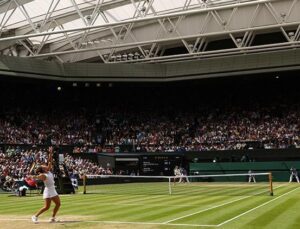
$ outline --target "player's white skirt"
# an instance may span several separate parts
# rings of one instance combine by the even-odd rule
[[[51,198],[57,196],[58,194],[56,191],[54,187],[53,188],[49,188],[45,187],[43,194],[43,199]]]

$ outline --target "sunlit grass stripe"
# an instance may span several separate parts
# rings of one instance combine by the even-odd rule
[[[191,219],[198,217],[204,217],[207,219],[203,221],[200,223],[211,224],[218,224],[229,218],[231,218],[243,211],[250,209],[268,200],[273,197],[267,196],[261,196],[259,197],[254,197],[256,198],[251,197],[243,200],[226,205],[226,209],[225,210],[221,208],[215,209],[213,210],[215,211],[209,211],[203,214],[200,214],[192,216]],[[182,222],[191,222],[188,217],[184,219],[182,219]],[[176,223],[181,221],[175,221]]]
[[[186,212],[193,211],[193,209],[189,207],[184,207],[180,206],[176,207],[177,206],[170,206],[172,207],[158,208],[154,211],[141,211],[141,213],[137,214],[132,214],[127,216],[126,219],[127,220],[134,221],[159,222],[163,221],[163,219],[167,217],[168,218],[173,214],[179,211],[180,212]],[[117,216],[120,217],[120,215]]]
[[[138,199],[137,196],[131,196],[125,195],[127,196],[119,196],[119,197],[121,200],[126,199],[126,201],[127,203],[129,199],[135,200],[133,201],[138,202],[141,200],[145,201],[145,198],[142,198]],[[117,198],[114,196],[109,197],[101,195],[103,196],[100,197],[102,197],[101,201],[105,201],[103,200],[105,199],[109,201],[111,200],[115,201],[119,198]],[[99,199],[98,196],[94,196],[93,199],[89,198],[88,202],[94,202],[91,200],[97,200]],[[37,204],[31,201],[32,202],[26,203],[27,206],[31,206],[30,205],[36,206]],[[16,205],[16,201],[14,204],[15,206],[20,205],[24,207],[24,202],[22,201],[21,203],[17,203]],[[75,201],[78,203],[79,202],[86,203],[86,199],[81,199],[83,200],[79,200]],[[68,198],[74,198],[77,196],[71,196]],[[151,201],[153,197],[151,196],[146,198],[150,198]],[[159,200],[160,202],[160,198],[156,198],[158,202]],[[10,207],[6,208],[9,209]],[[71,201],[74,202],[74,200]],[[67,200],[62,200],[65,201]]]
[[[222,194],[224,190],[220,189],[214,189],[203,187],[198,188],[200,189],[189,189],[187,186],[186,190],[182,190],[174,189],[173,191],[173,195],[188,195],[186,194],[195,195],[203,196],[206,195],[217,195]]]
[[[300,209],[296,209],[297,205],[299,206],[300,200],[299,198],[285,198],[287,199],[282,199],[277,202],[274,203],[271,208],[267,209],[269,208],[264,209],[262,213],[257,215],[255,218],[255,220],[250,221],[251,225],[263,225],[267,226],[268,224],[272,222],[276,222],[276,219],[282,216],[287,219],[290,218],[290,213],[286,214],[286,211],[282,211],[281,209],[293,209],[293,207],[295,211],[298,211]],[[269,220],[265,220],[268,219],[268,216],[272,216],[273,221]]]
[[[4,202],[3,200],[2,204],[11,204],[15,206],[18,205],[23,205],[24,203],[28,204],[33,203],[37,202],[35,201],[43,202],[42,196],[39,196],[41,197],[35,199],[20,197],[11,197],[15,199],[15,201],[10,202],[6,201]],[[67,198],[62,195],[60,196],[63,202],[64,201],[69,201],[73,202],[76,201],[80,201],[84,202],[85,200],[86,199],[82,196],[79,197],[75,195],[69,198]],[[118,197],[114,196],[103,196],[102,198],[107,200],[108,201],[119,199],[122,200],[128,199],[131,197],[125,196]],[[97,199],[100,197],[98,196],[94,196],[95,199]]]
[[[178,203],[182,202],[186,202],[189,200],[193,200],[195,204],[195,198],[196,197],[192,195],[180,196],[171,196],[173,195],[169,196],[162,197],[158,199],[146,200],[146,201],[142,199],[143,200],[138,200],[122,202],[123,203],[132,203],[149,204],[153,204],[158,203],[167,205],[170,204]],[[206,200],[212,198],[212,199],[216,199],[221,198],[219,199],[224,199],[224,197],[220,197],[216,195],[212,196],[211,196],[204,198],[206,199],[200,198],[201,199],[197,198],[196,199],[199,203],[203,202],[203,200]]]
[[[105,207],[105,213],[103,214],[110,214],[110,211],[113,210],[115,212],[119,211],[123,212],[124,210],[125,209],[127,213],[129,208],[124,208],[124,206],[107,206],[109,207]],[[132,208],[132,210],[137,209],[137,212],[141,211],[143,209],[151,207],[146,205],[144,207],[142,206],[137,206],[136,208]],[[98,212],[94,207],[92,207],[91,212],[92,214]],[[176,201],[180,203],[187,201],[185,200],[187,199],[180,199]],[[159,207],[155,206],[150,206],[154,209],[159,209]],[[158,200],[161,202],[164,202],[164,198],[160,199],[162,200]],[[192,199],[195,197],[188,197]],[[206,201],[208,200],[202,200],[202,202]],[[191,207],[187,207],[190,209],[191,209]],[[172,200],[173,202],[175,201],[173,200]],[[224,198],[219,198],[222,199]],[[216,198],[215,196],[214,198]],[[99,201],[101,202],[101,200]],[[101,205],[101,203],[99,204]],[[145,204],[144,202],[143,204]],[[174,207],[173,205],[172,207]],[[101,213],[101,210],[100,211]]]
[[[174,218],[171,220],[165,221],[165,223],[168,223],[180,220],[186,218],[194,216],[194,215],[203,214],[204,211],[206,215],[206,213],[213,210],[216,209],[216,211],[221,208],[228,205],[248,199],[254,196],[243,196],[245,197],[238,198],[234,200],[230,201],[217,205],[211,206],[213,207],[208,208],[188,214],[182,215],[176,218]]]
[[[204,198],[200,201],[198,201],[198,205],[196,206],[191,207],[191,206],[186,208],[184,207],[178,206],[177,208],[176,204],[180,204],[180,202],[178,202],[173,206],[167,207],[169,206],[167,206],[163,208],[159,208],[158,211],[147,213],[149,214],[139,214],[139,217],[135,220],[146,221],[152,220],[160,221],[160,222],[170,218],[170,216],[178,214],[178,213],[183,214],[187,214],[207,207],[213,205],[218,204],[221,202],[228,201],[228,199],[224,199],[224,197],[216,196],[209,198]],[[183,202],[192,201],[194,200],[192,199],[188,200],[184,198]],[[227,198],[231,199],[231,196]]]
[[[268,202],[263,202],[263,203],[239,214],[234,217],[219,224],[217,225],[220,226],[221,226],[239,218],[256,210],[262,207],[264,207],[275,201],[279,200],[277,199],[282,199],[284,196],[285,198],[287,197],[296,191],[299,191],[300,187],[298,187],[289,191],[267,201]]]
[[[188,196],[175,196],[177,197],[172,196],[172,198],[167,198],[168,196],[165,198],[158,199],[156,200],[142,201],[143,204],[149,204],[162,203],[168,205],[166,204],[172,203],[172,204],[176,203],[187,202],[188,200],[192,200],[195,201],[195,196],[190,196],[186,195]],[[202,198],[197,199],[197,202],[201,203],[206,200],[213,199],[213,200],[221,198],[224,199],[223,197],[215,196],[210,196],[212,197]],[[136,202],[135,200],[134,202]]]
[[[148,211],[149,209],[149,207],[145,206],[141,208],[138,208],[137,212],[139,212],[143,210],[144,210]],[[131,215],[132,213],[131,211],[127,210],[126,211],[127,213]],[[186,209],[189,211],[193,210],[189,207]],[[180,209],[185,209],[181,207],[178,208],[176,208],[177,210]],[[114,212],[116,212],[118,211],[118,209],[114,209]],[[117,214],[116,217],[120,217],[120,214]],[[119,211],[123,212],[123,208],[119,208],[122,209]],[[107,210],[108,213],[109,211],[109,209],[105,209]],[[157,207],[152,208],[155,209],[157,209]],[[170,208],[174,208],[173,206]],[[110,213],[110,217],[112,217],[111,215]],[[115,215],[117,213],[113,214]],[[94,211],[93,209],[92,211]],[[133,211],[135,211],[134,209]]]
[[[16,210],[18,211],[18,210],[22,209],[22,210],[26,209],[40,206],[41,207],[44,203],[41,201],[35,201],[33,202],[25,202],[18,204],[0,204],[5,207],[4,208],[0,208],[0,212],[3,214],[8,214],[6,213],[12,212]]]
[[[73,205],[76,209],[76,207],[81,208],[83,208],[80,206],[84,206],[85,211],[90,208],[95,208],[93,207],[94,206],[90,207],[91,203],[92,205],[96,205],[99,207],[97,208],[102,208],[102,199],[100,198],[98,199],[93,199],[93,201],[88,200],[90,199],[85,199],[84,203],[83,204],[84,205],[77,206],[77,202]],[[125,207],[127,206],[122,205],[118,206],[119,205],[110,204],[112,205],[106,205],[105,207],[106,211],[114,210],[112,211],[118,210],[118,208],[127,208]],[[83,203],[81,201],[80,204],[82,204]],[[114,203],[113,199],[112,202],[113,203]],[[72,211],[73,210],[69,211],[72,212]],[[127,207],[128,208],[128,205]]]
[[[294,186],[287,185],[285,184],[281,184],[281,185],[274,187],[274,195],[276,196],[282,193],[292,190],[294,187]]]
[[[44,204],[43,202],[37,202],[35,203],[29,204],[25,204],[21,207],[17,206],[15,206],[11,208],[5,208],[5,210],[0,212],[2,213],[0,214],[6,214],[18,212],[31,213],[29,212],[33,210],[31,209],[33,209],[37,210],[41,208]]]
[[[208,188],[204,190],[188,190],[179,192],[179,194],[183,194],[194,195],[204,196],[209,195],[231,195],[231,196],[243,194],[250,193],[255,190],[254,188],[248,189],[227,188],[216,188],[218,189],[212,188]],[[174,195],[178,194],[175,191]],[[266,190],[267,192],[267,189]]]
[[[248,189],[242,189],[232,188],[234,189],[228,188],[222,188],[214,189],[208,188],[206,189],[200,193],[199,194],[197,190],[196,189],[195,194],[196,196],[196,194],[204,196],[213,195],[220,195],[224,196],[228,195],[232,196],[239,195],[248,194],[255,190],[254,188]],[[189,191],[187,191],[187,194],[191,192]],[[192,191],[191,194],[194,194]],[[267,192],[267,189],[266,190]]]
[[[168,219],[170,219],[170,215],[173,215],[172,218],[177,215],[179,214],[179,216],[181,215],[188,214],[192,213],[199,210],[204,210],[205,212],[205,209],[210,208],[208,207],[213,206],[221,204],[221,203],[213,201],[208,201],[206,205],[201,204],[201,208],[195,209],[188,209],[185,211],[180,211],[180,215],[176,210],[177,209],[173,209],[176,211],[171,210],[173,211],[168,211],[168,217],[160,217],[161,221]],[[232,200],[226,199],[223,198],[223,202],[225,202],[225,203],[230,201]],[[144,218],[142,219],[146,219],[148,218]],[[169,214],[172,213],[174,214]],[[202,225],[202,222],[201,223]]]
[[[139,198],[139,196],[137,196],[137,197],[130,200],[122,201],[114,201],[115,204],[125,204],[123,205],[129,204],[133,204],[131,205],[138,204],[138,205],[145,204],[151,204],[158,203],[162,204],[163,203],[165,204],[169,202],[173,202],[175,200],[179,198],[167,198],[170,196],[161,196],[154,198]],[[102,202],[101,203],[105,204],[109,204],[109,203],[105,201],[104,202],[102,198],[97,199]],[[194,199],[194,196],[187,196],[186,198]],[[87,199],[88,203],[90,200],[91,199]],[[181,198],[180,198],[181,200],[183,199]]]
[[[61,196],[63,204],[58,216],[63,218],[69,216],[84,220],[110,220],[116,223],[119,221],[128,222],[140,222],[143,224],[152,223],[162,223],[189,214],[196,213],[193,216],[182,218],[177,222],[182,222],[180,228],[192,225],[207,224],[211,225],[225,221],[238,215],[243,211],[253,208],[269,199],[275,198],[268,195],[267,189],[266,194],[255,196],[255,191],[263,191],[265,187],[259,185],[250,188],[226,187],[216,188],[208,187],[208,192],[203,189],[201,195],[197,194],[198,190],[192,190],[183,189],[180,195],[155,195],[151,194],[147,195],[119,194],[105,194],[85,195],[79,194],[72,196]],[[268,228],[281,225],[281,228],[298,228],[297,218],[300,218],[298,211],[300,201],[292,201],[290,198],[288,203],[284,204],[283,198],[267,206],[262,209],[257,216],[248,215],[225,226],[227,228],[245,228],[251,224],[249,218],[253,220],[263,212],[270,222]],[[7,213],[13,215],[20,215],[28,217],[41,207],[43,202],[41,197],[34,198],[2,197],[0,194],[0,214],[2,215],[1,211],[5,212],[5,204],[9,207],[15,203],[14,207],[16,212]],[[299,186],[288,184],[279,188],[274,184],[275,193],[275,197]],[[223,207],[213,209],[205,211],[206,209],[244,197],[247,199],[239,201],[235,204],[224,205]],[[88,228],[92,225],[86,221],[79,224],[72,224],[72,227],[81,228]],[[27,201],[34,204],[37,203],[38,207],[32,205],[32,209],[23,209],[19,207]],[[257,224],[252,224],[255,229],[262,228],[268,224],[262,220]],[[130,204],[140,204],[135,206],[118,206],[119,203]],[[299,192],[291,194],[291,198],[298,200],[298,196]],[[52,211],[48,211],[41,219],[50,217]],[[287,214],[275,214],[280,210]],[[289,220],[290,224],[282,224],[285,220]],[[192,203],[192,206],[179,206]],[[205,210],[198,215],[199,210]],[[276,215],[275,220],[271,217]],[[155,204],[161,205],[163,206],[155,206]],[[157,225],[157,227],[165,228]],[[143,226],[135,226],[141,228]],[[147,187],[140,187],[142,189]]]
[[[140,189],[144,190],[146,186],[150,188],[150,190],[156,190],[163,191],[167,193],[168,193],[168,183],[127,183],[125,184],[107,184],[103,185],[101,184],[99,185],[87,186],[87,193],[90,189],[91,191],[96,190],[110,191],[112,192],[122,190],[124,189],[130,191],[131,189],[136,190],[136,189]]]
[[[104,201],[116,201],[116,200],[120,201],[124,201],[133,199],[137,199],[136,198],[135,196],[125,195],[115,195],[93,194],[86,194],[88,195],[81,194],[76,195],[79,197],[78,200],[83,202],[88,199],[88,200],[92,200],[101,198]],[[142,196],[145,198],[154,198],[151,196]]]
[[[87,201],[87,202],[84,208],[84,212],[82,211],[81,210],[81,214],[86,215],[92,214],[90,215],[98,214],[104,212],[106,215],[107,213],[110,214],[111,212],[115,212],[119,210],[125,211],[123,210],[126,210],[127,212],[128,207],[123,205],[117,206],[116,205],[106,206],[105,208],[101,207],[101,200],[100,200],[96,202],[92,202],[92,203]],[[68,210],[64,210],[65,213],[73,212],[75,210],[73,209],[69,209],[69,212]]]
[[[189,186],[185,187],[181,187],[181,190],[178,190],[179,195],[180,194],[188,193],[202,195],[216,195],[218,194],[223,195],[226,191],[226,195],[228,193],[237,193],[250,192],[253,190],[257,189],[256,187],[252,187],[250,186],[246,188],[240,189],[237,187],[224,186],[224,187],[221,186],[217,187],[213,187],[205,186],[201,187],[200,185],[199,189],[197,186],[195,187],[190,188]],[[174,190],[175,194],[176,192],[177,190]]]
[[[148,206],[141,206],[138,208],[126,209],[126,211],[123,210],[115,211],[111,214],[106,214],[102,215],[104,216],[106,220],[113,220],[117,218],[117,219],[128,220],[131,216],[138,215],[144,212],[151,214],[151,212],[155,212],[168,210],[169,209],[174,210],[172,209],[177,209],[177,211],[181,211],[191,209],[190,207],[172,207],[168,208],[152,207]]]
[[[286,214],[286,218],[290,220],[289,221],[288,224],[289,228],[300,228],[300,215],[299,215],[295,217],[291,217],[291,213],[290,212],[288,213],[284,212],[285,215],[283,215],[283,218]],[[300,211],[298,209],[299,204],[298,204],[296,208],[298,208],[294,210],[295,213]],[[274,225],[279,225],[275,223],[278,223],[275,221]],[[298,199],[297,203],[299,203],[299,201]],[[289,208],[290,210],[290,205]]]
[[[129,213],[127,214],[131,214],[130,215],[134,212],[130,211],[131,212],[125,211]],[[122,215],[123,211],[122,213],[123,210],[122,207],[120,210]],[[143,211],[140,209],[138,209],[138,211]],[[145,208],[148,209],[149,211],[149,208]],[[135,211],[135,210],[136,209],[132,210]],[[171,212],[169,211],[168,211],[169,213]],[[112,217],[111,214],[110,217]],[[93,209],[92,211],[94,211]],[[107,210],[107,209],[106,208],[106,210]],[[172,210],[171,209],[171,211],[172,211]]]
[[[35,199],[33,202],[32,199],[22,198],[23,201],[22,202],[14,203],[9,204],[4,202],[2,205],[6,205],[5,209],[6,209],[7,212],[8,210],[22,207],[22,209],[26,209],[31,207],[32,206],[42,206],[44,202],[42,198],[41,196],[39,199]],[[63,196],[61,196],[62,202],[63,205],[70,204],[75,201],[78,203],[79,202],[86,203],[86,199],[82,197],[81,198],[81,199],[76,201],[76,200],[73,199],[72,201],[70,198],[70,202],[65,200]],[[107,196],[105,196],[101,198],[103,198],[107,200],[108,201],[113,201],[117,199],[123,200],[127,199],[128,201],[128,197],[124,196],[121,197],[123,198],[115,198],[115,196],[113,196],[108,199]],[[100,196],[96,196],[95,195],[94,200],[98,200]],[[90,198],[89,201],[92,201]],[[131,198],[134,199],[134,197]],[[18,198],[17,196],[16,198]],[[0,210],[1,212],[1,208]]]
[[[29,200],[33,201],[37,200],[42,199],[42,195],[41,195],[37,197],[26,196],[26,197],[9,196],[6,195],[6,196],[0,198],[1,203],[14,204],[26,202],[29,202]]]
[[[223,187],[219,187],[215,188],[216,187],[198,186],[194,187],[184,186],[178,187],[174,186],[176,187],[172,187],[173,191],[173,194],[180,194],[184,195],[184,194],[188,193],[192,194],[193,193],[201,195],[202,194],[209,193],[214,194],[212,193],[222,192]],[[148,191],[152,188],[151,186],[145,187],[141,186],[141,187],[135,185],[129,184],[127,186],[123,186],[122,189],[114,190],[115,191],[110,191],[108,192],[113,193],[117,191],[119,193],[132,194],[136,194],[140,193],[147,194],[154,194],[159,193],[164,194],[166,193],[164,189],[159,189]],[[233,191],[238,190],[238,187],[230,187],[226,186],[228,187],[224,187],[225,188],[229,190],[230,189]],[[105,190],[101,191],[101,187],[100,185],[98,190],[101,194],[102,191],[104,193],[108,190]],[[248,187],[250,189],[254,187]],[[96,192],[96,189],[94,189],[94,192]],[[162,190],[162,192],[159,191]]]
[[[18,208],[22,207],[22,209],[26,209],[27,207],[34,206],[42,206],[44,203],[44,201],[41,196],[39,199],[34,200],[34,201],[30,199],[30,200],[26,198],[22,198],[23,201],[22,202],[14,203],[8,204],[10,203],[2,203],[2,205],[6,205],[6,210],[12,209],[14,208]],[[63,205],[65,201],[64,201],[62,197],[62,199]],[[83,199],[82,201],[84,201]]]
[[[2,206],[6,206],[4,212],[8,213],[12,212],[21,207],[24,210],[34,207],[40,207],[43,205],[43,201],[41,198],[33,201],[31,199],[29,202],[27,198],[22,198],[23,201],[16,204],[12,203],[13,204],[3,203],[2,202]],[[92,202],[92,204],[95,200],[99,200],[99,196],[97,195],[92,199],[88,198],[87,200],[85,197],[86,196],[81,196],[81,200],[73,200],[75,199],[68,201],[64,200],[63,195],[62,198],[62,202],[63,206],[68,205],[72,205],[73,202],[80,203],[82,203],[86,205],[90,202]],[[116,199],[123,200],[128,200],[128,197],[126,196],[122,196],[122,198],[115,198],[115,196],[111,196],[108,200],[106,197],[107,196],[101,196],[101,202],[104,198],[107,201],[115,201]],[[131,199],[136,199],[135,197],[131,197]],[[0,207],[0,211],[1,213],[1,209]],[[147,198],[151,198],[151,195],[150,197]]]
[[[119,195],[105,195],[101,194],[85,195],[80,194],[76,196],[79,197],[78,200],[72,200],[72,202],[77,201],[75,202],[80,202],[84,203],[84,202],[97,200],[102,199],[100,200],[104,202],[119,201],[130,201],[138,199],[147,199],[160,198],[157,196],[146,196],[144,195],[140,197],[141,196],[137,196]]]
[[[207,200],[211,199],[217,201],[215,200],[219,199],[219,196],[214,196],[211,198],[209,197],[205,199],[204,198],[196,200],[195,201],[195,196],[178,196],[180,197],[173,198],[167,199],[169,198],[163,198],[159,200],[151,201],[142,202],[142,204],[154,204],[158,203],[163,204],[166,206],[171,205],[175,205],[185,203],[191,203],[192,200],[194,203],[197,202],[200,204],[204,203]]]
[[[96,212],[101,212],[102,210],[102,209],[106,212],[111,212],[111,211],[115,212],[119,210],[119,209],[123,211],[125,210],[123,209],[128,209],[128,206],[120,205],[119,206],[117,205],[105,206],[105,211],[101,206],[101,200],[100,198],[97,202],[91,203],[87,200],[87,203],[85,207],[85,213],[90,212],[93,214],[98,213]],[[97,204],[97,206],[90,206],[90,204]]]
[[[102,190],[100,189],[92,191],[92,193],[107,194],[120,193],[118,192],[124,193],[128,195],[142,194],[143,195],[147,194],[148,195],[159,195],[168,194],[168,190],[161,190],[155,189],[157,190],[151,189],[149,186],[149,189],[141,188],[129,187],[125,187],[127,188],[119,189],[114,191],[108,190]]]
[[[124,195],[122,196],[118,195],[118,197],[111,195],[113,196],[102,196],[102,200],[103,202],[105,198],[108,202],[109,201],[113,200],[114,201],[118,199],[122,199],[126,200],[127,203],[129,199],[132,199],[136,201],[137,202],[140,200],[135,196],[128,195]],[[223,192],[225,191],[221,190],[217,190],[213,191],[208,188],[206,191],[206,192],[210,192],[210,195],[214,195],[218,193],[222,193],[222,195],[226,195],[228,194]],[[245,193],[241,192],[244,191],[242,189],[240,193],[239,191],[238,193],[235,189],[234,192],[237,192],[237,193],[234,194],[245,194],[246,192],[246,190],[245,189]],[[21,202],[17,203],[14,201],[14,205],[22,205],[25,203]],[[73,196],[68,196],[68,198],[72,198],[72,199],[77,197],[77,195]],[[228,193],[232,194],[233,192],[232,190],[228,190]],[[81,199],[83,200],[79,200],[77,201],[85,202],[85,199]],[[94,196],[94,199],[98,199],[98,196]],[[42,197],[40,196],[35,198],[37,198],[37,199]],[[150,197],[146,197],[152,199],[151,195]],[[140,198],[143,199],[145,198]]]
[[[126,202],[130,199],[137,201],[140,201],[136,199],[138,199],[139,195],[135,196],[129,195],[103,195],[100,197],[104,200],[105,199],[109,201],[112,200],[120,199],[121,200],[125,200]],[[28,198],[22,198],[24,197],[18,198],[18,201],[16,201],[16,198],[18,197],[10,197],[13,198],[13,200],[9,202],[11,202],[16,205],[18,204],[22,205],[22,204],[26,203]],[[87,196],[91,197],[88,195],[84,196],[84,198],[83,200],[81,196],[79,196],[80,194],[72,196],[66,196],[64,200],[68,199],[72,199],[73,202],[75,198],[76,199],[82,199],[77,201],[80,201],[85,202],[85,197]],[[36,199],[37,200],[41,200],[42,198],[42,196],[39,196],[35,197],[30,197],[30,200]],[[144,195],[139,199],[143,199],[147,198],[151,199],[154,197],[152,196],[148,196]],[[227,194],[222,190],[217,190],[216,192],[222,193],[223,194]],[[93,195],[94,200],[95,199],[98,199],[99,195]],[[212,191],[210,190],[208,189],[207,192]],[[6,203],[7,205],[9,201],[6,201]],[[289,187],[287,186],[286,188],[288,189]],[[212,192],[211,192],[211,194],[215,194]],[[64,198],[64,196],[60,196],[63,198]],[[20,201],[20,200],[24,200],[25,201]],[[228,191],[232,192],[231,190]],[[244,191],[247,192],[247,190]],[[156,195],[155,198],[157,198]],[[241,192],[243,191],[242,189]],[[225,188],[224,190],[226,190]]]
[[[191,215],[187,214],[187,215],[183,214],[177,218],[172,218],[174,219],[170,221],[166,221],[167,223],[171,222],[193,222],[194,224],[194,217],[199,217],[200,214],[202,218],[215,219],[217,215],[223,215],[221,216],[222,218],[224,214],[219,213],[224,210],[224,206],[226,210],[225,213],[230,213],[231,206],[239,206],[239,205],[243,206],[246,200],[247,201],[265,200],[273,197],[269,196],[245,196],[240,198],[239,198],[234,201],[228,201],[228,203],[220,204],[216,204],[211,207],[204,210],[198,211],[196,211],[190,214]],[[215,221],[203,221],[205,222],[201,222],[201,224],[215,224]],[[281,187],[281,186],[276,187],[276,189],[282,188]],[[192,220],[188,221],[188,219]],[[232,208],[235,209],[236,207]]]

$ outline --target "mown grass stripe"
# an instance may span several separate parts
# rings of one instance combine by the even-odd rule
[[[184,198],[179,198],[168,203],[163,200],[162,201],[166,205],[162,207],[158,207],[156,211],[150,212],[142,212],[136,216],[138,216],[139,217],[134,217],[131,219],[151,220],[151,218],[157,220],[164,218],[168,218],[169,220],[170,215],[173,215],[179,212],[182,214],[186,212],[189,212],[194,211],[200,208],[203,208],[206,204],[210,204],[213,202],[215,203],[219,201],[223,201],[225,197],[216,196],[198,200],[198,205],[193,206],[187,205],[189,206],[184,206],[180,205],[183,203],[187,203],[192,201],[195,200],[195,196],[188,196]],[[167,204],[171,203],[172,205],[170,206]],[[152,205],[150,204],[150,206],[154,206]]]
[[[286,212],[281,210],[283,209],[282,208],[286,209],[288,208],[292,208],[297,205],[299,206],[300,200],[299,198],[291,198],[279,202],[271,206],[271,208],[267,209],[263,212],[255,217],[255,220],[250,221],[249,223],[254,226],[263,225],[267,226],[275,222],[277,218],[281,218]],[[285,216],[288,217],[289,217],[289,215]],[[274,220],[270,220],[270,218],[272,219]],[[284,222],[287,223],[289,222]]]
[[[266,205],[279,199],[286,196],[287,195],[298,190],[300,187],[299,187],[297,188],[296,188],[286,193],[282,194],[278,196],[273,199],[266,202],[253,208],[238,215],[219,224],[218,223],[218,227],[228,223],[240,217],[253,211]]]
[[[205,217],[204,223],[209,223],[218,224],[229,218],[231,218],[237,215],[241,212],[247,211],[248,210],[272,198],[271,196],[260,196],[258,197],[252,198],[248,198],[239,202],[236,202],[227,206],[225,207],[227,208],[220,208],[216,209],[213,211],[206,212],[205,214],[201,214],[201,217]],[[188,223],[194,222],[194,220],[186,218],[183,222],[190,222]]]
[[[134,188],[130,187],[130,193],[123,193],[124,189],[110,194],[62,195],[62,207],[59,213],[59,218],[66,219],[70,216],[72,218],[80,219],[81,222],[72,225],[72,227],[81,228],[87,228],[91,227],[92,220],[96,222],[94,228],[103,225],[103,222],[109,220],[117,224],[121,224],[119,221],[129,224],[128,222],[139,223],[143,224],[131,227],[143,228],[144,225],[153,223],[153,227],[161,227],[161,223],[185,215],[241,197],[248,197],[245,201],[237,202],[222,208],[218,208],[175,221],[165,225],[176,225],[180,228],[182,227],[206,225],[213,226],[261,204],[267,200],[283,194],[295,188],[297,184],[285,184],[280,189],[276,186],[280,184],[274,184],[275,196],[269,198],[266,184],[258,185],[254,184],[250,186],[246,184],[237,185],[236,183],[229,184],[221,187],[221,183],[215,187],[207,185],[202,187],[195,186],[190,188],[184,185],[178,187],[180,192],[174,195],[162,194],[154,194],[148,191],[149,186],[142,186],[138,188],[138,194],[134,194]],[[272,229],[279,225],[283,228],[297,228],[297,218],[299,221],[300,215],[299,209],[300,201],[295,200],[296,204],[291,200],[285,205],[286,198],[283,198],[271,204],[257,210],[259,214],[248,214],[223,226],[226,228],[246,228],[251,223],[255,229],[264,227]],[[23,216],[26,216],[27,225],[31,214],[43,206],[42,196],[36,196],[28,198],[9,197],[6,195],[0,195],[0,215],[4,215],[2,219],[8,219],[13,215],[18,219]],[[254,225],[251,221],[255,222],[255,218],[262,214],[271,221],[267,224],[257,218],[258,223]],[[272,211],[273,207],[284,212],[276,215],[275,220]],[[265,193],[259,195],[255,195],[254,191],[266,189]],[[296,193],[290,193],[289,198],[298,198]],[[52,214],[49,210],[41,219],[48,217]],[[288,223],[282,225],[280,222],[284,222],[288,218]],[[163,190],[156,187],[156,191]],[[11,222],[12,228],[15,223]],[[119,225],[115,227],[123,227]]]
[[[224,203],[217,205],[204,209],[194,212],[190,214],[185,215],[163,222],[166,224],[183,219],[184,218],[185,218],[198,214],[208,211],[210,211],[217,208],[232,204],[233,203],[244,200],[251,197],[252,196],[243,196],[245,197],[241,197]],[[280,187],[279,185],[278,189]],[[265,192],[264,190],[263,192]],[[260,193],[259,191],[258,193]]]

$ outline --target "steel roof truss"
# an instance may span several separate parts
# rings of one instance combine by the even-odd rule
[[[19,43],[20,44],[26,48],[24,49],[27,49],[29,53],[33,56],[34,56],[34,52],[32,51],[30,47],[28,47],[28,46],[24,41],[20,40]]]
[[[288,11],[285,16],[284,21],[290,17],[291,13],[295,6],[298,2],[298,0],[293,0],[293,1],[290,6]]]
[[[277,31],[281,31],[288,43],[295,45],[300,45],[296,43],[300,37],[300,21],[286,20],[290,17],[294,17],[298,19],[292,7],[299,7],[298,0],[285,1],[290,4],[286,8],[277,3],[281,1],[264,0],[252,2],[239,2],[234,5],[223,7],[206,8],[199,12],[199,16],[193,11],[164,15],[144,17],[149,14],[158,15],[153,6],[154,0],[145,1],[139,0],[130,0],[129,2],[134,8],[132,20],[110,23],[106,15],[108,13],[101,10],[104,0],[98,0],[91,15],[91,20],[88,22],[81,12],[75,0],[70,0],[79,16],[84,22],[86,27],[75,30],[71,29],[65,30],[63,25],[59,25],[60,31],[54,31],[58,25],[49,31],[49,21],[59,1],[52,0],[51,4],[43,20],[42,26],[48,25],[47,32],[38,34],[43,38],[37,52],[33,52],[35,57],[43,57],[65,55],[61,60],[67,59],[65,54],[71,54],[68,61],[78,61],[83,60],[82,54],[78,59],[74,53],[88,52],[95,51],[95,55],[100,57],[105,62],[111,62],[111,57],[127,50],[139,50],[144,59],[136,61],[141,62],[145,62],[153,60],[170,60],[182,57],[186,55],[204,56],[213,55],[224,55],[225,50],[206,51],[208,42],[222,36],[223,38],[230,37],[236,47],[229,52],[234,53],[240,51],[247,52],[262,51],[262,47],[267,47],[268,50],[274,49],[278,49],[280,45],[286,48],[286,44],[282,43],[256,46],[251,46],[256,34],[264,30]],[[164,52],[165,46],[177,44],[179,48],[181,42],[188,52],[173,56],[157,57]],[[57,48],[55,52],[47,47],[44,49],[46,43],[51,43],[51,35],[61,33],[67,38],[63,46]],[[247,18],[240,27],[235,27],[234,23],[237,23],[237,16],[244,12],[241,7],[248,7]],[[200,24],[196,24],[194,31],[185,30],[184,26],[187,20],[199,20]],[[26,18],[34,31],[38,32],[34,24],[30,19],[24,6],[18,5],[18,8]],[[141,34],[142,26],[148,26],[152,29],[149,37]],[[93,26],[100,14],[107,24]],[[21,40],[37,36],[36,34],[28,34],[30,35],[17,36],[13,39]],[[185,0],[182,10],[189,9],[192,4],[192,0]],[[113,40],[110,44],[98,42],[101,38]],[[83,47],[82,43],[87,42],[92,44],[92,47]],[[4,22],[8,16],[7,11],[1,21]],[[0,42],[11,40],[4,38],[0,38]],[[264,24],[264,18],[266,14],[267,23]],[[199,4],[208,4],[198,0]],[[124,62],[131,62],[134,60],[124,60]],[[97,45],[94,41],[98,38]],[[24,46],[27,50],[29,45]],[[18,0],[12,0],[17,3]],[[78,44],[74,44],[75,40]]]
[[[294,40],[297,41],[299,40],[300,34],[300,24],[297,28],[297,29],[294,36]]]
[[[1,35],[2,34],[5,27],[5,26],[16,10],[16,8],[14,8],[10,13],[8,16],[8,11],[9,10],[5,11],[5,13],[2,18],[0,26],[0,37]],[[9,4],[8,7],[9,9]],[[6,17],[7,15],[7,19]],[[11,2],[10,3],[11,5]]]
[[[17,6],[18,8],[25,17],[28,22],[34,31],[38,33],[39,32],[36,28],[36,27],[32,21],[30,16],[29,16],[27,11],[24,6],[25,5],[20,5],[18,2],[18,0],[13,0]]]

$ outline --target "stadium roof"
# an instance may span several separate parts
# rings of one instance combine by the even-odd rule
[[[2,55],[18,56],[30,58],[38,58],[62,62],[99,62],[103,63],[138,62],[150,62],[175,61],[184,59],[203,58],[218,55],[226,55],[231,52],[246,52],[260,49],[251,44],[256,34],[265,31],[280,32],[286,40],[272,45],[269,49],[281,47],[285,48],[289,45],[295,47],[299,46],[300,24],[300,2],[293,0],[141,0],[1,0],[0,5],[0,50]],[[225,48],[210,50],[206,49],[209,43],[221,39],[230,40],[231,44]]]

